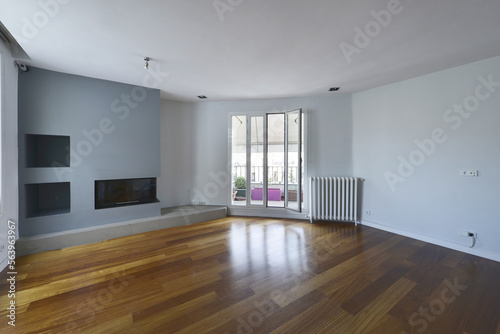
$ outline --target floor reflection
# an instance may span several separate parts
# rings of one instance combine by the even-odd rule
[[[277,220],[264,223],[253,223],[251,219],[235,222],[231,226],[229,234],[229,252],[234,278],[240,278],[245,275],[250,275],[267,270],[266,275],[280,275],[284,273],[289,273],[299,275],[305,272],[315,272],[322,263],[331,260],[342,245],[359,237],[361,232],[352,224],[346,223],[322,222],[311,224],[306,222]]]

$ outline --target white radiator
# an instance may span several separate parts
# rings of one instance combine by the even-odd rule
[[[357,223],[359,221],[358,216],[358,185],[363,179],[352,177],[311,177],[309,191],[310,196],[309,201],[309,206],[310,223],[314,220],[323,220],[344,221]]]

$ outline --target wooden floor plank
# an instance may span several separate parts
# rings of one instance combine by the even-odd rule
[[[415,283],[405,278],[401,278],[393,284],[382,294],[365,307],[362,311],[355,316],[356,327],[352,333],[366,333],[370,332],[372,327],[376,327],[379,320],[407,293],[415,286]]]
[[[286,322],[276,329],[271,333],[329,333],[329,327],[333,323],[343,323],[350,324],[353,318],[352,316],[339,307],[338,303],[331,299],[324,298],[305,310],[301,314]]]
[[[369,285],[341,305],[344,310],[354,316],[360,312],[369,304],[393,285],[397,281],[409,271],[410,267],[402,263],[388,271],[382,276],[374,282]]]
[[[29,255],[16,259],[16,328],[8,325],[9,282],[6,269],[0,275],[0,333],[282,333],[441,333],[500,334],[500,289],[497,282],[500,275],[500,263],[363,226],[329,222],[310,223],[298,220],[239,217],[228,217],[222,219],[119,238],[94,244]]]

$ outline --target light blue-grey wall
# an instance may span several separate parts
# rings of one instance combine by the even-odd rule
[[[0,97],[1,109],[1,155],[2,171],[1,176],[1,205],[0,226],[0,245],[6,247],[0,247],[3,251],[0,250],[0,271],[7,265],[7,237],[8,229],[7,221],[12,220],[18,224],[18,169],[17,130],[17,109],[18,81],[17,68],[11,56],[9,51],[0,40],[0,55],[2,59],[0,66],[2,66],[2,83],[4,90],[4,94]]]
[[[19,183],[20,236],[28,236],[74,229],[155,216],[160,216],[160,203],[97,210],[94,209],[94,180],[111,179],[153,177],[160,177],[160,102],[159,91],[135,86],[33,68],[19,76]],[[61,181],[71,182],[71,213],[32,218],[26,218],[25,194],[24,185],[29,183],[58,182]],[[25,134],[69,135],[71,142],[71,168],[25,168]]]
[[[162,196],[168,203],[175,203],[170,199],[179,198],[178,204],[187,204],[191,201],[202,201],[212,205],[228,205],[229,201],[230,183],[227,179],[228,173],[228,116],[230,112],[277,111],[286,111],[299,108],[306,109],[307,173],[311,176],[326,176],[351,175],[352,169],[352,119],[350,94],[326,97],[307,97],[216,102],[185,103],[163,102],[162,143],[162,153],[170,152],[163,158],[162,171]]]
[[[354,175],[366,178],[364,189],[364,211],[371,211],[371,215],[364,215],[363,220],[388,229],[440,244],[500,260],[500,191],[500,179],[497,174],[500,170],[500,57],[485,60],[359,93],[353,95],[353,159]],[[474,249],[468,249],[471,239],[459,236],[459,229],[464,229],[478,233],[477,244]],[[479,177],[463,177],[459,175],[460,170],[479,170]]]

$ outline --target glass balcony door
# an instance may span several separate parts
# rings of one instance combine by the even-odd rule
[[[259,115],[251,115],[247,114],[231,116],[231,143],[230,147],[232,178],[233,185],[231,196],[231,204],[235,206],[280,208],[288,208],[295,211],[301,212],[303,194],[302,190],[303,168],[302,111],[298,109],[290,112],[270,113]]]

